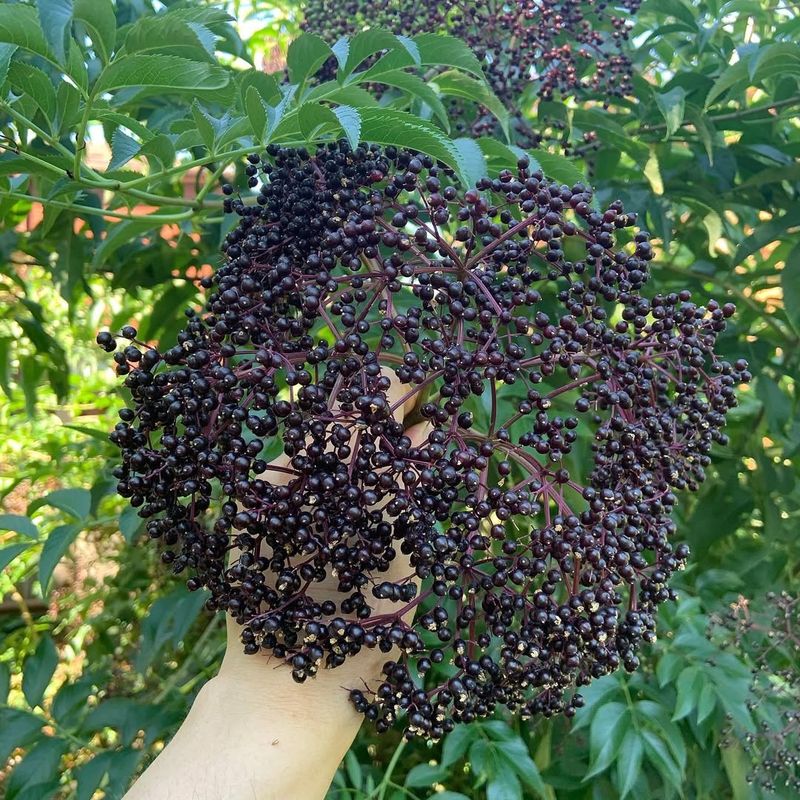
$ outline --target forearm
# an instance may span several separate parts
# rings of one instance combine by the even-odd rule
[[[301,800],[323,800],[337,767],[356,734],[362,719],[349,705],[346,692],[333,692],[324,698],[313,681],[301,686],[293,683],[287,669],[261,664],[266,679],[253,684],[239,681],[235,670],[228,673],[224,670],[201,690],[187,718],[171,742],[139,779],[123,800]],[[298,695],[309,693],[309,703],[297,703]]]

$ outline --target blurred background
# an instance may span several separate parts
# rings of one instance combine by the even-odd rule
[[[242,71],[283,74],[288,44],[304,25],[303,4],[287,2],[172,3],[153,0],[79,0],[44,5],[48,21],[39,32],[36,5],[0,2],[0,703],[0,799],[117,798],[169,739],[202,683],[215,673],[223,648],[223,619],[202,612],[203,593],[189,593],[140,534],[140,520],[114,493],[115,450],[106,439],[124,399],[110,359],[94,343],[97,330],[135,324],[147,342],[174,341],[186,307],[202,305],[199,281],[218,265],[220,241],[234,221],[222,212],[221,176],[243,185],[247,134],[235,128],[224,84]],[[720,343],[724,358],[748,358],[755,380],[740,391],[740,406],[729,418],[730,448],[717,452],[705,486],[678,506],[679,536],[691,546],[690,565],[679,581],[681,601],[663,608],[658,642],[644,649],[639,672],[605,677],[584,692],[588,703],[573,720],[492,720],[459,727],[440,744],[401,744],[399,735],[363,731],[338,774],[328,798],[473,800],[651,798],[800,797],[800,535],[798,380],[800,373],[800,6],[787,0],[654,0],[608,6],[631,26],[620,49],[632,63],[630,91],[610,98],[588,79],[583,88],[542,97],[535,69],[513,101],[521,142],[552,163],[587,174],[603,204],[619,197],[652,233],[657,250],[651,292],[691,289],[696,298],[731,299],[739,311]],[[191,60],[206,83],[121,90],[81,117],[82,76],[87,87],[123,40],[130,51],[137,36],[141,52]],[[87,141],[80,159],[92,181],[78,184],[63,149],[77,138]],[[421,11],[403,2],[385,5],[380,24],[409,24]],[[52,82],[47,59],[60,48],[69,80]],[[348,1],[337,12],[354,26],[370,6]],[[621,29],[606,16],[591,22],[609,38]],[[591,77],[599,57],[578,64]],[[380,102],[402,108],[404,99],[389,95]],[[145,189],[118,192],[119,180]],[[542,13],[563,3],[530,4]],[[157,171],[158,192],[143,179]]]

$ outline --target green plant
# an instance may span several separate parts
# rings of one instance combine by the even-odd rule
[[[0,781],[8,798],[119,796],[128,777],[161,747],[222,652],[219,621],[193,620],[186,596],[143,547],[128,546],[117,528],[134,538],[133,516],[117,521],[121,508],[111,494],[112,449],[98,435],[114,423],[107,409],[118,404],[114,376],[91,343],[97,330],[140,321],[140,332],[154,343],[170,341],[182,324],[181,307],[198,301],[197,283],[216,262],[225,233],[222,196],[209,178],[229,159],[221,174],[234,183],[237,177],[238,152],[253,149],[247,136],[220,145],[225,108],[252,124],[242,95],[242,72],[273,108],[271,83],[259,71],[247,72],[247,59],[255,64],[274,43],[268,36],[293,29],[281,22],[268,33],[239,42],[237,25],[202,3],[73,2],[76,23],[58,17],[38,35],[38,7],[49,3],[0,5],[0,65],[4,65],[0,113],[0,489],[7,528],[0,533],[4,563],[0,692],[10,686],[0,722],[1,753],[13,755]],[[765,591],[781,587],[796,595],[798,585],[796,521],[800,511],[796,454],[800,260],[798,260],[798,13],[788,2],[644,2],[627,50],[634,62],[634,96],[605,110],[590,99],[562,102],[533,100],[523,106],[534,132],[592,145],[570,164],[551,156],[548,147],[534,154],[546,171],[569,183],[577,173],[596,186],[601,203],[621,198],[627,207],[645,211],[642,224],[654,234],[653,288],[667,293],[688,283],[698,296],[723,296],[738,304],[736,321],[719,346],[727,359],[747,358],[756,378],[729,419],[730,449],[715,454],[708,481],[679,519],[693,552],[681,590],[695,604],[682,607],[695,624],[690,633],[673,612],[661,615],[659,643],[643,653],[643,670],[633,682],[607,678],[613,690],[582,711],[587,721],[574,733],[566,722],[511,725],[497,719],[496,738],[517,738],[537,767],[543,787],[527,761],[518,785],[495,755],[461,747],[454,732],[439,745],[407,744],[399,752],[393,733],[379,740],[364,730],[331,789],[330,798],[615,798],[626,784],[618,765],[640,748],[629,738],[601,772],[584,781],[591,759],[591,723],[606,704],[653,701],[670,720],[675,714],[681,673],[698,666],[675,724],[686,752],[658,730],[661,746],[641,744],[642,778],[629,796],[697,798],[793,797],[792,791],[777,784],[774,794],[745,782],[750,767],[743,717],[730,732],[717,674],[732,681],[731,697],[743,690],[740,667],[751,668],[749,652],[732,650],[717,673],[706,662],[709,643],[701,634],[705,615],[718,614],[741,593],[757,608]],[[174,27],[181,30],[160,45],[171,55],[197,63],[190,73],[223,88],[128,89],[97,95],[98,117],[89,113],[89,152],[74,147],[84,109],[99,70],[137,24],[151,32],[156,8],[206,16]],[[377,106],[429,116],[425,130],[441,125],[423,94],[393,88]],[[51,561],[62,556],[44,593],[36,579],[46,541]],[[120,190],[88,183],[96,179],[84,165],[74,182],[76,149],[102,181],[137,182]],[[278,18],[271,3],[255,2],[256,25],[267,28]],[[345,86],[347,99],[327,105],[360,107],[369,95]],[[93,48],[87,8],[104,10],[93,21],[95,37],[114,44],[105,51]],[[74,40],[58,59],[59,18]],[[104,141],[122,159],[132,159],[108,172]],[[677,663],[679,671],[660,686],[658,665]],[[467,168],[476,153],[469,143],[456,144]],[[44,747],[31,750],[41,722],[48,738]],[[54,491],[56,505],[27,506]],[[39,127],[44,138],[9,112],[12,109]],[[24,49],[23,44],[52,50],[46,57]],[[210,55],[205,28],[219,36]],[[75,71],[75,85],[59,78],[62,70]],[[483,153],[497,152],[491,140],[479,142]],[[426,70],[402,67],[410,76],[425,77]],[[30,707],[46,680],[42,704]],[[481,737],[468,725],[459,736]],[[158,24],[151,40],[158,58]],[[759,668],[769,682],[774,667]],[[257,104],[249,110],[263,126]]]

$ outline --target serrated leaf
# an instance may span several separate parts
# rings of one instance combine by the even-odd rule
[[[352,73],[356,68],[368,58],[378,52],[400,48],[407,52],[406,48],[392,32],[381,28],[371,28],[356,34],[350,39],[345,62],[337,75],[338,80],[342,80]]]
[[[56,91],[50,79],[46,73],[36,67],[21,61],[12,62],[8,71],[8,80],[18,93],[24,92],[34,100],[49,123],[56,117]]]
[[[486,160],[480,147],[476,141],[471,138],[464,137],[453,140],[454,146],[459,150],[464,166],[467,181],[470,186],[475,186],[480,178],[484,177],[488,174]]]
[[[60,63],[65,63],[69,44],[69,35],[73,12],[73,0],[36,0],[40,25],[48,44]]]
[[[297,113],[301,132],[307,141],[311,142],[339,130],[341,123],[331,107],[320,103],[313,102],[301,104]]]
[[[18,47],[14,44],[0,43],[0,87],[4,83],[7,77],[11,60]]]
[[[519,780],[514,772],[508,770],[504,770],[497,773],[490,778],[487,784],[486,794],[487,800],[522,800],[522,788]]]
[[[38,528],[28,516],[13,514],[0,514],[0,530],[12,531],[33,539],[38,539],[39,535]]]
[[[362,121],[362,138],[367,141],[376,143],[410,148],[427,154],[454,168],[463,175],[466,170],[460,154],[450,139],[443,134],[440,129],[430,123],[404,112],[381,108],[365,108],[360,110]]]
[[[33,654],[26,659],[23,665],[23,672],[22,689],[26,700],[32,708],[40,705],[58,663],[58,654],[50,634],[44,634],[39,642]]]
[[[126,54],[162,52],[200,61],[212,61],[216,43],[216,35],[201,23],[184,20],[178,15],[169,11],[151,16],[142,17],[128,28],[124,42]]]
[[[507,110],[483,79],[477,79],[456,70],[449,70],[436,76],[433,80],[443,94],[467,99],[487,108],[497,119],[507,140],[510,138],[509,131],[509,115]]]
[[[686,92],[683,87],[678,86],[665,93],[655,93],[655,98],[656,104],[665,120],[666,126],[666,133],[664,139],[668,138],[680,128],[684,120]]]
[[[713,684],[705,682],[699,697],[697,705],[697,720],[698,724],[702,724],[711,714],[714,710],[716,706],[716,695]]]
[[[663,687],[669,683],[673,682],[680,672],[684,662],[683,658],[676,653],[668,651],[660,658],[656,668],[656,675],[660,687]]]
[[[441,763],[448,768],[463,757],[471,743],[481,734],[477,725],[460,725],[455,727],[453,731],[446,736],[442,747],[442,754]]]
[[[220,89],[228,85],[229,75],[226,70],[218,66],[199,62],[176,56],[161,54],[134,54],[119,58],[107,66],[101,74],[95,88],[97,92],[108,92],[129,87],[154,88],[162,89],[167,93],[183,93],[189,91]]]
[[[628,730],[621,744],[617,759],[617,786],[620,800],[624,799],[632,790],[639,776],[644,749],[642,740],[637,730]]]
[[[700,692],[702,688],[702,677],[697,666],[693,665],[689,665],[683,669],[676,681],[677,693],[676,703],[674,712],[671,720],[676,721],[684,718],[696,707]]]
[[[361,117],[359,113],[355,108],[344,105],[340,105],[333,108],[333,112],[338,120],[351,148],[356,149],[360,141],[361,125]]]
[[[530,154],[530,158],[538,163],[546,177],[565,184],[571,186],[577,183],[586,183],[585,175],[575,166],[573,162],[559,155],[537,150]]]
[[[331,49],[331,51],[336,59],[340,70],[345,66],[349,54],[350,46],[348,37],[344,36],[335,42]]]
[[[292,41],[287,52],[287,63],[290,79],[294,84],[302,84],[309,76],[314,74],[332,54],[330,46],[319,36],[309,33],[304,33]]]
[[[590,749],[591,757],[588,771],[584,777],[585,781],[605,770],[616,758],[625,730],[629,715],[628,707],[620,702],[612,702],[601,706],[595,714],[590,727]]]
[[[483,69],[477,58],[467,45],[460,39],[449,35],[432,33],[421,33],[411,38],[419,51],[419,61],[421,65],[451,66],[470,73],[483,79]]]
[[[682,784],[682,774],[664,743],[655,733],[646,730],[641,732],[645,753],[649,761],[660,775],[665,782],[669,784],[679,792]]]
[[[43,596],[47,595],[49,585],[54,569],[66,552],[70,545],[81,531],[81,525],[72,524],[58,526],[51,532],[44,544],[39,562],[39,579]]]
[[[381,74],[377,81],[388,86],[398,88],[427,104],[447,132],[450,124],[448,113],[440,98],[430,85],[417,76],[402,70],[393,70]]]
[[[126,164],[140,152],[142,144],[117,127],[112,134],[111,151],[111,159],[106,170],[115,170],[120,168]]]
[[[75,0],[73,16],[85,26],[92,41],[93,46],[103,63],[108,63],[115,46],[116,32],[116,17],[112,0]]]
[[[54,61],[55,56],[48,45],[43,32],[40,26],[37,11],[31,6],[16,3],[0,5],[0,42],[9,43]]]

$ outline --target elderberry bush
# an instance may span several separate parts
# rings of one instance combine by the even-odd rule
[[[640,0],[625,0],[613,5],[592,0],[517,0],[511,3],[488,0],[467,3],[454,0],[426,3],[403,0],[380,0],[340,2],[333,0],[312,0],[305,5],[303,29],[319,35],[331,43],[344,36],[351,36],[368,27],[382,27],[408,35],[431,32],[448,33],[464,40],[483,62],[488,80],[498,97],[513,105],[528,85],[535,84],[538,96],[550,100],[556,93],[567,96],[583,90],[598,94],[608,100],[631,93],[632,63],[625,51],[630,29],[630,18],[639,10]]]
[[[438,739],[455,726],[506,708],[524,715],[570,713],[582,703],[577,688],[622,666],[634,670],[640,645],[655,638],[655,607],[673,597],[668,580],[689,556],[670,517],[679,490],[698,488],[735,398],[735,385],[750,379],[746,362],[728,363],[714,355],[715,342],[734,306],[692,302],[690,293],[644,295],[653,248],[618,201],[598,211],[589,187],[559,185],[530,168],[528,158],[465,191],[450,170],[415,152],[338,142],[309,151],[269,146],[265,157],[249,157],[249,184],[258,193],[242,200],[226,185],[227,207],[242,218],[224,242],[225,263],[205,285],[210,291],[204,313],[191,312],[175,346],[160,352],[123,330],[132,342],[113,355],[132,399],[111,437],[122,453],[118,490],[137,509],[175,572],[189,572],[188,586],[210,590],[209,609],[224,609],[241,624],[244,652],[286,660],[298,682],[375,647],[387,656],[379,684],[351,687],[351,700],[382,732],[402,718],[408,734]],[[429,425],[422,441],[412,441],[395,415],[401,403]],[[97,339],[109,352],[116,349],[116,336],[104,331]],[[392,395],[391,369],[402,389]],[[270,461],[273,444],[284,460]]]

